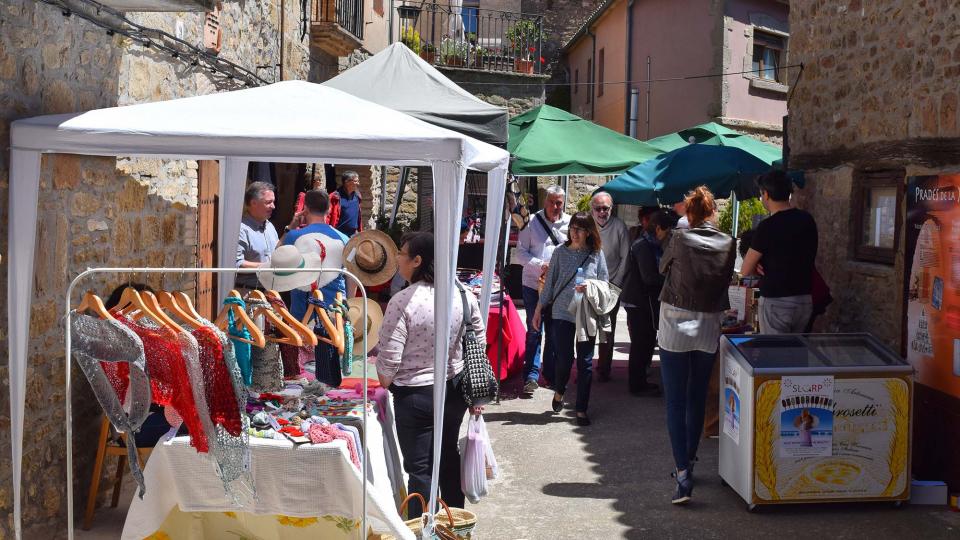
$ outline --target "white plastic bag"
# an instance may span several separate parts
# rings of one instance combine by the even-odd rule
[[[479,418],[479,429],[481,430],[484,443],[485,471],[487,480],[494,480],[498,478],[500,473],[498,464],[494,455],[492,445],[483,420],[481,415]]]
[[[475,504],[479,502],[481,498],[487,494],[486,455],[489,442],[482,416],[475,416],[471,415],[469,420],[465,447],[461,457],[461,487],[466,499]]]

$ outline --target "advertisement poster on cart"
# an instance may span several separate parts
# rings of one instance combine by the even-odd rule
[[[834,376],[784,376],[782,380],[780,407],[780,457],[823,457],[832,455],[834,403]]]
[[[834,380],[833,434],[832,454],[824,457],[797,456],[789,457],[780,454],[781,440],[778,430],[782,422],[780,401],[795,397],[782,392],[786,390],[781,380],[765,381],[757,390],[756,412],[757,436],[755,451],[755,491],[758,498],[768,501],[785,500],[849,499],[895,497],[903,493],[909,481],[908,476],[910,417],[910,389],[907,380],[896,378],[855,378]]]
[[[724,402],[723,433],[739,445],[740,437],[741,408],[740,397],[740,366],[734,362],[726,362],[724,365],[724,387],[723,396]]]

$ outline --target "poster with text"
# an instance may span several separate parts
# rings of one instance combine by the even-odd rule
[[[916,370],[918,382],[953,396],[960,397],[960,328],[960,175],[912,176],[908,181],[906,197],[907,207],[905,242],[906,355],[908,360]]]
[[[780,456],[786,457],[830,456],[832,452],[834,396],[834,376],[783,376],[780,403]]]
[[[833,387],[834,406],[832,413],[833,422],[832,449],[830,456],[786,456],[781,453],[781,401],[799,395],[783,393],[786,389],[780,380],[765,381],[757,387],[755,406],[756,419],[754,457],[755,493],[758,498],[768,501],[827,500],[869,498],[894,498],[902,495],[908,484],[908,474],[911,393],[908,381],[900,378],[852,378],[835,380]]]
[[[739,365],[731,361],[724,362],[724,374],[723,397],[724,401],[723,412],[723,433],[732,439],[735,443],[739,444],[740,438],[741,407],[740,398],[740,374],[741,370]]]

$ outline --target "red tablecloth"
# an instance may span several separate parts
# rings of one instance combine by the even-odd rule
[[[500,306],[491,306],[488,316],[487,327],[487,356],[494,370],[497,371],[497,356],[499,350],[500,358],[500,365],[499,380],[505,380],[519,373],[522,369],[524,361],[526,327],[509,295],[503,295],[502,316]],[[498,337],[502,342],[502,346],[499,345]]]

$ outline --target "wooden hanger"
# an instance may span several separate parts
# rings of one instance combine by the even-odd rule
[[[335,313],[335,325],[339,339],[339,344],[337,348],[339,354],[344,355],[345,345],[344,314],[342,310],[338,309]],[[335,301],[337,305],[344,305],[342,299],[342,293],[336,292]]]
[[[132,318],[136,320],[145,316],[149,316],[158,322],[162,322],[159,318],[145,303],[139,292],[134,288],[128,285],[123,291],[116,307],[111,312],[127,315],[125,314],[132,314]]]
[[[175,300],[171,292],[161,291],[155,295],[160,307],[176,316],[190,327],[196,329],[203,327],[203,323],[199,320],[194,318],[182,308]]]
[[[308,327],[296,318],[285,308],[281,308],[274,304],[275,309],[286,324],[295,330],[300,336],[304,345],[308,345],[314,348],[318,343],[317,335]],[[281,299],[280,294],[274,290],[268,290],[266,296],[274,298]]]
[[[284,322],[276,312],[269,306],[258,306],[254,311],[253,315],[258,316],[262,315],[267,320],[284,336],[282,337],[268,337],[269,341],[283,344],[287,344],[299,347],[303,346],[303,340],[296,330]]]
[[[178,324],[172,318],[171,319],[160,305],[155,295],[151,292],[147,291],[142,291],[140,295],[143,301],[155,315],[153,318],[162,325],[178,333],[188,333],[183,327]]]
[[[90,311],[101,319],[110,320],[116,320],[108,311],[100,298],[96,295],[88,291],[83,296],[80,304],[75,309],[76,312],[83,313]]]
[[[183,311],[197,321],[203,321],[204,317],[197,312],[189,296],[185,293],[181,291],[178,291],[171,293],[175,302],[176,302]]]
[[[235,304],[225,303],[218,315],[214,324],[223,331],[228,332],[228,328],[229,320],[228,315],[231,311],[234,315],[236,321],[242,327],[247,329],[251,336],[250,340],[244,339],[230,335],[230,339],[254,345],[261,348],[265,346],[266,342],[265,337],[261,329],[256,325],[239,305]],[[241,298],[237,290],[230,290],[228,297]]]
[[[335,326],[325,310],[313,304],[308,303],[307,311],[302,320],[302,324],[309,325],[314,313],[316,313],[321,323],[328,333],[329,338],[318,336],[318,340],[329,344],[335,347],[341,354],[344,346],[342,333],[338,334]],[[322,300],[322,292],[318,289],[314,289],[311,294],[313,299],[318,300]]]

